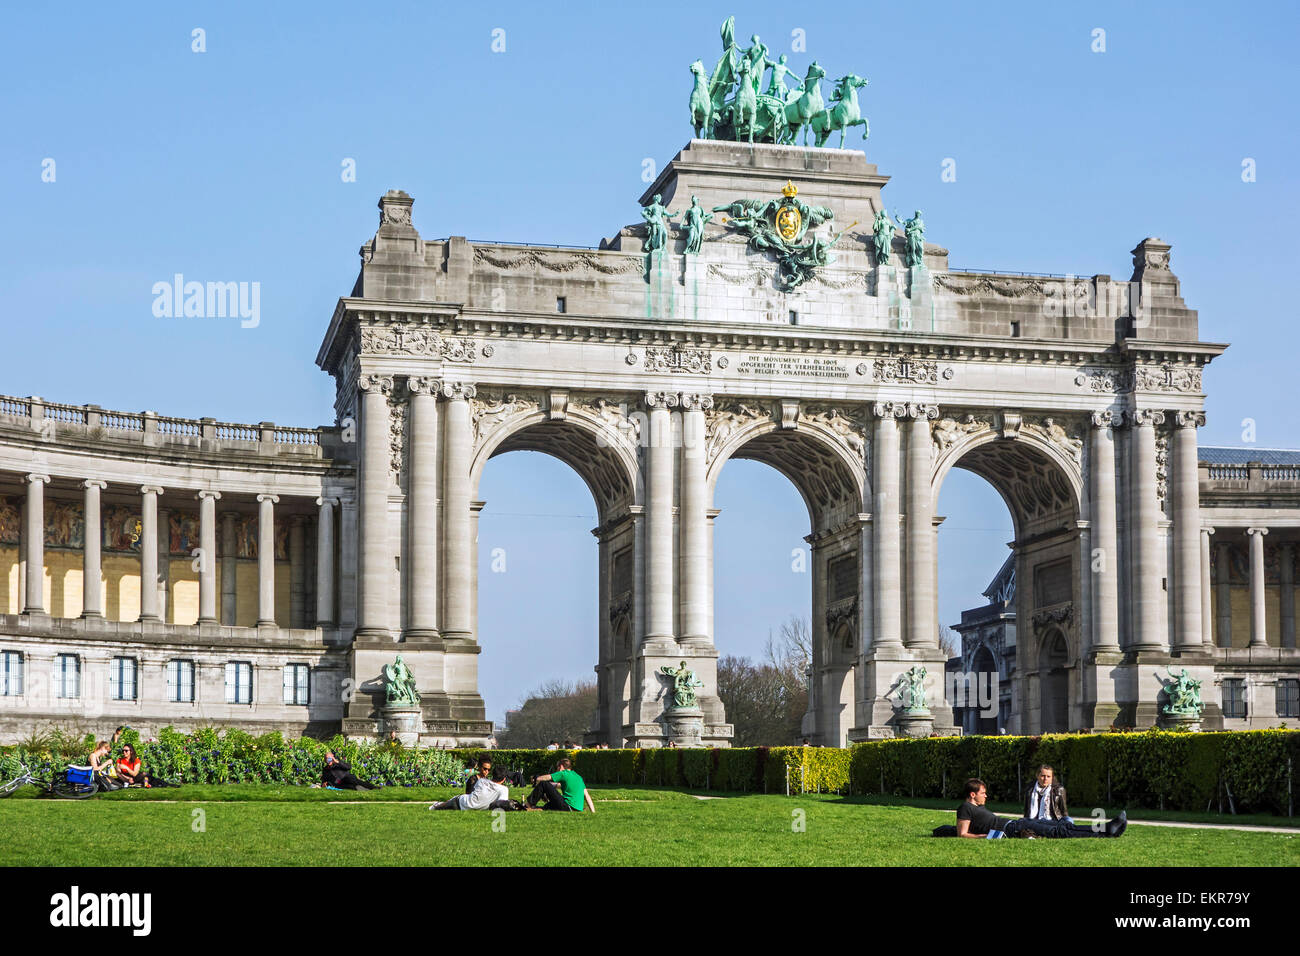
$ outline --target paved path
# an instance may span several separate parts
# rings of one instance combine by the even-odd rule
[[[1285,827],[1238,824],[1221,824],[1131,819],[1127,822],[1132,825],[1153,826],[1182,828],[1227,830],[1274,833],[1300,835],[1300,827]]]

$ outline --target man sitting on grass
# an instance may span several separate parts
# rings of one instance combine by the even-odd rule
[[[435,810],[448,810],[517,809],[516,805],[509,799],[509,790],[505,782],[506,773],[503,768],[492,768],[490,758],[484,758],[480,763],[480,767],[486,766],[489,776],[480,776],[472,778],[475,782],[471,791],[454,796],[446,801],[430,805],[428,809]]]
[[[572,770],[572,760],[565,756],[558,761],[556,770],[552,774],[536,776],[534,787],[525,804],[526,809],[581,812],[586,805],[595,814],[594,804],[581,776]],[[545,802],[540,808],[537,804],[540,800]]]
[[[1026,792],[1025,801],[1024,818],[1047,821],[1062,820],[1073,823],[1068,811],[1065,788],[1056,780],[1053,768],[1045,764],[1038,768],[1035,781]]]
[[[985,783],[977,778],[972,778],[965,784],[965,798],[957,811],[957,836],[990,839],[1022,836],[1031,838],[1118,837],[1122,835],[1127,825],[1126,813],[1121,811],[1119,816],[1100,828],[1082,827],[1063,820],[1016,819],[1012,820],[998,817],[985,807],[987,792]]]

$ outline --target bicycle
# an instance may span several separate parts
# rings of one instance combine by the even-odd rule
[[[33,785],[42,790],[44,795],[64,799],[83,799],[93,795],[99,790],[90,767],[81,767],[71,766],[57,773],[50,779],[39,777],[32,773],[26,765],[20,763],[21,772],[19,776],[0,785],[0,798],[8,797],[25,785]]]

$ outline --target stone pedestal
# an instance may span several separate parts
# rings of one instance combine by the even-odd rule
[[[700,707],[673,707],[665,710],[664,717],[667,728],[669,740],[678,747],[703,747],[704,713]]]
[[[1197,732],[1201,730],[1201,719],[1199,715],[1185,714],[1163,714],[1160,724],[1167,730],[1178,731]]]
[[[928,711],[909,711],[905,710],[899,712],[896,721],[899,736],[911,738],[925,738],[930,736],[934,728],[934,716]]]
[[[423,720],[422,709],[418,704],[412,705],[404,704],[400,705],[385,705],[381,710],[381,728],[384,739],[392,732],[396,732],[398,740],[405,746],[410,747],[416,746],[423,731]]]

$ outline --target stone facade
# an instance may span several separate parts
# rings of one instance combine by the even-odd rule
[[[902,674],[923,665],[936,686],[944,670],[936,611],[934,500],[949,468],[969,468],[995,484],[1013,512],[1017,619],[1041,623],[1042,637],[1020,639],[1006,730],[1033,733],[1045,724],[1043,694],[1026,680],[1063,647],[1068,727],[1148,726],[1159,720],[1160,668],[1185,665],[1208,682],[1233,651],[1207,638],[1205,524],[1274,526],[1290,512],[1229,497],[1206,508],[1195,430],[1203,421],[1202,369],[1226,347],[1198,341],[1196,313],[1184,306],[1166,242],[1149,238],[1136,246],[1131,280],[951,272],[946,249],[927,244],[921,266],[904,265],[902,235],[878,263],[869,227],[888,180],[857,151],[695,141],[682,150],[648,191],[680,213],[695,194],[706,207],[779,196],[788,182],[803,201],[832,210],[833,258],[795,291],[783,291],[772,257],[749,247],[724,214],[708,225],[697,256],[674,226],[666,249],[644,252],[645,224],[620,228],[597,248],[558,248],[422,239],[409,195],[393,190],[381,197],[379,230],[362,247],[360,276],[333,312],[316,361],[336,382],[335,425],[306,431],[127,415],[24,399],[0,399],[0,494],[19,502],[12,588],[23,600],[0,620],[0,651],[29,654],[37,671],[57,641],[92,660],[129,643],[155,681],[134,720],[181,723],[157,696],[156,668],[182,649],[200,658],[202,700],[220,709],[210,668],[255,656],[253,703],[215,719],[254,725],[330,726],[365,737],[383,732],[383,667],[400,650],[421,691],[424,742],[479,744],[491,735],[477,683],[477,485],[486,460],[511,450],[538,450],[567,462],[585,480],[598,506],[598,705],[588,738],[616,745],[662,746],[671,736],[663,667],[685,660],[701,679],[701,741],[725,746],[732,733],[716,691],[712,552],[713,486],[730,458],[760,459],[789,476],[809,506],[814,640],[808,735],[821,744],[958,727],[941,687],[927,686],[928,718],[903,720],[897,688]],[[152,541],[183,502],[212,562],[195,565],[197,617],[177,618],[165,587],[176,556],[115,541],[114,568],[135,561],[136,599],[115,598],[120,631],[104,628],[101,589],[88,587],[83,607],[47,595],[46,500],[113,512],[138,540]],[[313,703],[286,705],[266,690],[272,669],[301,660],[313,667]],[[1260,615],[1262,640],[1240,664],[1275,676],[1296,671],[1295,651],[1277,644]],[[107,538],[91,535],[80,546],[85,582],[108,573]],[[14,694],[0,731],[20,735],[44,711]],[[1220,724],[1219,697],[1208,692],[1207,727]],[[277,561],[277,522],[287,518],[285,559]],[[315,689],[338,677],[336,694]]]

